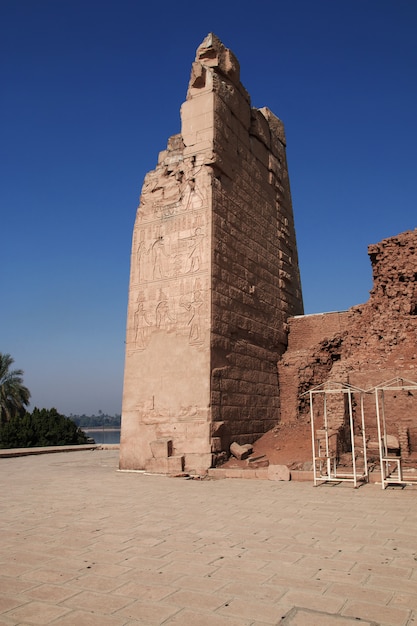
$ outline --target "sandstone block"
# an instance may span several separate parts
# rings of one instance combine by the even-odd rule
[[[240,445],[236,442],[233,442],[230,446],[230,451],[233,456],[239,460],[243,460],[249,457],[253,450],[253,446],[249,444]]]
[[[184,456],[182,455],[174,455],[176,456],[172,456],[167,459],[168,463],[168,473],[172,474],[176,473],[180,473],[184,471]]]
[[[223,433],[225,429],[225,422],[223,421],[213,421],[211,424],[211,433],[213,437],[220,437]]]
[[[175,474],[180,473],[184,471],[184,456],[180,455],[177,455],[166,458],[156,458],[148,459],[146,463],[146,467],[147,471],[151,473],[166,474]]]
[[[251,113],[251,121],[250,134],[256,137],[268,148],[270,148],[271,138],[271,134],[267,119],[265,117],[259,109],[252,108]]]
[[[171,457],[173,449],[172,439],[168,438],[161,438],[150,443],[151,450],[152,454],[155,459],[166,458]]]
[[[268,472],[267,467],[264,467],[260,468],[256,468],[255,471],[255,477],[256,479],[260,479],[267,480],[268,478]]]
[[[289,481],[291,478],[290,469],[285,465],[268,465],[268,479],[276,481]]]
[[[268,458],[264,457],[265,458],[258,459],[256,460],[248,459],[248,467],[255,469],[264,468],[268,468],[269,464]]]
[[[281,120],[276,116],[272,112],[268,107],[262,107],[259,111],[263,114],[267,121],[269,126],[272,131],[272,137],[277,139],[282,145],[286,146],[286,140],[284,126]]]
[[[166,474],[168,473],[168,458],[151,458],[146,461],[146,470],[151,473]]]
[[[387,449],[392,450],[399,450],[400,446],[399,447],[399,442],[397,437],[393,435],[386,435],[385,441],[386,443]]]
[[[269,155],[268,150],[261,141],[255,137],[251,137],[251,148],[253,153],[257,159],[261,162],[263,166],[267,169],[269,165]]]
[[[211,442],[211,448],[212,452],[220,452],[222,449],[222,442],[220,437],[212,437]]]
[[[291,471],[291,481],[299,481],[297,482],[312,481],[313,479],[313,471],[311,470],[301,470]]]

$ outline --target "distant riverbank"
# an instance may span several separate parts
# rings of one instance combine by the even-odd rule
[[[92,438],[98,444],[120,444],[120,429],[114,428],[82,428],[82,430],[87,436]]]

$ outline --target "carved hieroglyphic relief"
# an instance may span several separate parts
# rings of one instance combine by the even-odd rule
[[[202,343],[202,308],[204,303],[201,291],[198,287],[200,285],[196,285],[191,300],[187,301],[183,298],[179,305],[183,307],[189,312],[189,319],[187,323],[190,329],[189,332],[189,341],[191,345],[197,345]]]
[[[144,303],[139,301],[137,304],[137,307],[134,313],[134,319],[135,337],[134,341],[137,349],[142,350],[146,348],[148,336],[147,328],[153,324],[149,320],[147,312],[144,309]]]
[[[167,148],[159,153],[157,167],[146,175],[137,214],[132,247],[121,446],[121,468],[167,472],[165,465],[155,464],[152,443],[167,436],[172,442],[175,457],[183,457],[184,469],[198,472],[212,465],[214,453],[224,455],[231,437],[243,442],[269,428],[277,416],[279,401],[274,367],[286,337],[283,321],[287,315],[303,312],[285,154],[285,136],[282,124],[267,108],[256,110],[252,108],[250,98],[240,81],[238,60],[211,32],[198,48],[185,101],[181,107],[181,132],[169,138]],[[225,426],[211,430],[210,421]],[[214,374],[221,368],[221,378]],[[278,257],[281,249],[287,256]]]
[[[200,347],[203,343],[207,319],[209,284],[208,280],[209,258],[207,204],[207,188],[210,183],[205,170],[201,165],[196,165],[196,158],[178,159],[175,168],[169,156],[152,172],[147,175],[143,188],[136,223],[133,242],[127,351],[145,351],[153,332],[163,330],[182,335],[187,338],[189,345]],[[169,168],[164,163],[170,162]]]

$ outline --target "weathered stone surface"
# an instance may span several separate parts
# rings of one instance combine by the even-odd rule
[[[400,448],[399,441],[397,437],[393,435],[387,435],[384,440],[385,443],[388,450],[399,450]]]
[[[368,247],[373,271],[373,285],[368,302],[343,312],[303,316],[289,319],[289,343],[287,351],[278,364],[281,407],[281,419],[288,422],[309,418],[309,402],[303,392],[327,381],[344,381],[366,390],[396,378],[417,381],[417,353],[415,348],[417,333],[417,228]],[[387,434],[395,449],[400,448],[402,457],[408,457],[413,451],[417,453],[416,395],[414,391],[385,392],[384,398]],[[379,449],[376,421],[374,417],[367,420],[368,449],[373,452]],[[365,411],[368,416],[375,416],[375,398],[372,394],[365,397]],[[338,429],[341,423],[332,423],[331,427]]]
[[[221,437],[212,437],[211,440],[211,449],[213,453],[218,453],[222,451],[222,441]]]
[[[152,442],[150,444],[151,451],[154,458],[167,458],[172,456],[172,449],[173,451],[172,443],[172,439],[168,438],[162,438]]]
[[[236,459],[241,460],[247,459],[253,451],[253,447],[252,446],[247,444],[241,445],[235,442],[233,442],[230,446],[230,452]]]
[[[156,168],[145,176],[133,234],[126,339],[126,351],[120,451],[120,469],[146,469],[162,467],[159,444],[151,443],[168,437],[173,443],[168,459],[184,456],[185,471],[200,471],[229,451],[230,442],[251,443],[278,420],[279,396],[276,378],[276,361],[286,348],[286,318],[303,311],[291,199],[285,153],[285,137],[282,123],[268,108],[254,109],[240,79],[239,62],[214,34],[209,34],[196,51],[185,102],[181,108],[181,133],[170,138],[166,149],[160,152]]]
[[[147,459],[146,463],[146,467],[147,471],[154,473],[171,474],[177,474],[183,472],[184,468],[184,457],[181,455],[177,455],[164,458],[160,457]]]
[[[285,465],[271,465],[271,463],[268,467],[268,479],[276,481],[289,481],[291,478],[290,469]]]

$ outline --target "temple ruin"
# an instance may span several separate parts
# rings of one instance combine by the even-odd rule
[[[289,338],[288,349],[280,359],[278,365],[281,404],[280,417],[282,423],[294,423],[311,419],[307,391],[317,386],[326,387],[334,385],[334,380],[367,391],[363,401],[366,414],[366,442],[369,458],[374,461],[378,456],[380,434],[376,418],[375,387],[384,391],[384,418],[387,436],[391,437],[392,447],[403,459],[417,461],[417,369],[417,228],[384,240],[367,248],[373,271],[373,285],[369,300],[346,311],[294,317],[289,319]],[[343,397],[333,397],[328,426],[335,436],[335,444],[339,455],[352,446],[347,428],[347,412]],[[361,427],[357,424],[352,435],[360,437]],[[358,406],[353,406],[353,413],[357,412]],[[359,438],[358,444],[364,448]]]
[[[294,223],[286,159],[286,144],[283,124],[268,108],[254,109],[239,77],[239,62],[214,34],[209,34],[198,48],[192,69],[185,103],[181,106],[181,133],[170,138],[166,150],[160,153],[156,168],[145,176],[133,234],[127,325],[125,370],[119,468],[173,473],[182,471],[203,472],[228,456],[230,442],[250,443],[275,425],[279,416],[279,393],[276,363],[287,347],[286,318],[303,313],[303,308]]]
[[[181,133],[170,138],[154,170],[146,175],[137,212],[132,245],[119,468],[176,474],[184,472],[200,474],[228,460],[231,446],[252,444],[277,425],[305,437],[307,431],[293,427],[313,425],[313,462],[326,463],[328,468],[350,454],[357,486],[357,464],[367,481],[369,466],[393,452],[393,464],[401,475],[400,459],[417,464],[417,228],[368,247],[373,273],[373,285],[369,301],[342,312],[303,315],[303,308],[283,124],[268,108],[254,109],[240,80],[238,60],[212,33],[198,47],[185,101],[181,108]],[[317,390],[317,406],[312,412],[313,390]]]

